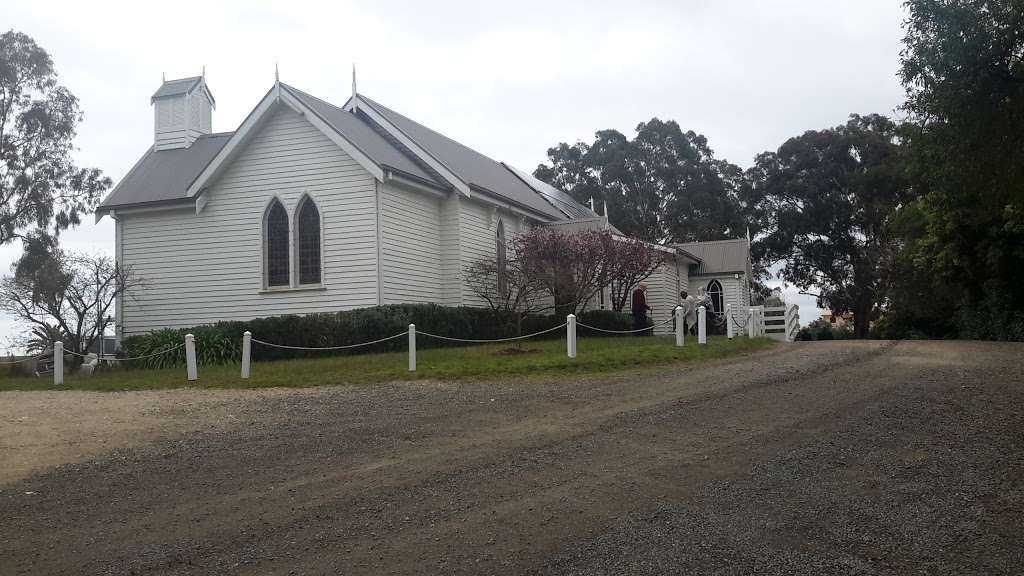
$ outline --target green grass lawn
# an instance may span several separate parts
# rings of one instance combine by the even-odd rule
[[[69,374],[61,388],[109,391],[186,387],[245,388],[368,384],[423,379],[453,381],[481,381],[513,378],[534,379],[563,376],[620,372],[633,369],[693,362],[763,349],[774,344],[772,340],[739,338],[730,341],[723,337],[709,337],[707,348],[698,347],[695,338],[688,338],[685,348],[675,348],[673,337],[582,338],[578,339],[576,360],[567,358],[565,340],[526,341],[521,348],[529,353],[507,354],[508,344],[490,344],[471,347],[419,350],[417,372],[409,372],[407,352],[282,361],[252,364],[250,379],[240,379],[240,365],[199,366],[197,382],[187,382],[185,368],[105,373],[91,375]],[[0,378],[0,390],[28,390],[55,389],[51,378]]]

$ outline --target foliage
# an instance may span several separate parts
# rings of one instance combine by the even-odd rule
[[[44,322],[45,323],[33,327],[24,343],[25,351],[30,355],[36,355],[53,348],[54,343],[59,341],[63,343],[68,340],[68,336],[61,327]]]
[[[251,332],[254,339],[276,344],[311,348],[352,345],[406,333],[411,322],[419,331],[442,336],[465,339],[492,340],[516,335],[514,328],[501,323],[502,316],[493,310],[467,307],[445,307],[432,304],[402,304],[302,316],[292,315],[263,318],[242,322],[223,322],[210,326],[157,331],[124,339],[119,358],[134,358],[148,356],[176,348],[183,343],[185,334],[193,333],[196,343],[197,363],[205,365],[236,364],[240,362],[242,337],[245,331]],[[325,351],[288,350],[253,343],[252,361],[264,361],[375,353],[407,350],[407,338],[399,338],[382,343],[345,350]],[[615,311],[585,311],[579,318],[580,323],[607,330],[632,330],[632,317]],[[127,364],[129,369],[158,369],[185,365],[185,352],[183,347],[168,353]],[[565,324],[565,317],[554,315],[530,315],[524,317],[521,330],[525,334],[533,334]],[[417,349],[464,346],[420,334],[417,339]],[[565,332],[556,330],[536,339],[564,339]],[[577,336],[602,336],[606,334],[579,327]]]
[[[866,337],[870,319],[885,298],[885,271],[898,247],[888,234],[888,226],[893,213],[906,202],[908,188],[894,123],[881,115],[853,116],[846,124],[827,130],[809,131],[784,143],[777,152],[761,153],[750,173],[751,186],[744,191],[748,206],[759,219],[761,232],[755,251],[764,269],[782,260],[781,277],[803,290],[817,289],[818,305],[838,313],[853,312],[857,337]]]
[[[899,287],[908,278],[907,297],[893,302],[891,324],[903,330],[925,332],[938,337],[958,332],[964,337],[1012,338],[1024,304],[1021,287],[1024,283],[1024,33],[1024,3],[1020,0],[958,0],[952,1],[910,0],[903,3],[907,13],[900,76],[908,96],[903,110],[909,115],[905,133],[911,145],[910,167],[917,199],[909,219],[913,225],[908,238],[910,273],[896,280]],[[915,294],[944,304],[941,315],[923,314],[915,305]]]
[[[518,236],[512,241],[523,267],[530,269],[530,273],[540,288],[554,299],[554,308],[557,315],[579,314],[586,306],[610,281],[616,242],[608,230],[589,230],[564,234],[550,227],[538,226]]]
[[[88,376],[70,374],[61,389],[83,389],[116,391],[194,386],[225,388],[301,387],[325,385],[369,384],[416,380],[433,381],[438,380],[473,383],[500,380],[517,382],[595,374],[636,373],[638,369],[686,365],[760,350],[776,345],[772,340],[737,338],[731,341],[710,336],[707,347],[688,346],[675,348],[672,337],[580,338],[578,345],[578,358],[567,359],[564,337],[531,343],[532,354],[506,355],[495,345],[429,349],[418,352],[418,368],[416,372],[408,372],[406,351],[388,353],[256,363],[252,365],[251,379],[241,380],[237,366],[211,366],[200,369],[198,382],[188,382],[181,367],[163,370],[125,371]],[[11,380],[0,378],[0,390],[53,389],[52,381],[42,378]]]
[[[645,280],[666,262],[667,256],[665,252],[656,248],[649,243],[633,239],[623,239],[613,243],[611,247],[610,259],[608,276],[612,308],[617,312],[621,312],[629,300],[632,288]]]
[[[705,137],[691,131],[684,133],[676,122],[656,119],[638,124],[633,141],[614,129],[596,132],[594,143],[559,144],[547,151],[551,165],[541,165],[533,172],[536,177],[568,192],[578,201],[585,204],[591,198],[608,206],[607,216],[611,224],[628,236],[658,243],[724,239],[742,234],[743,223],[737,197],[737,188],[742,181],[742,170],[715,157]]]
[[[521,241],[507,240],[502,253],[478,258],[464,267],[463,276],[467,286],[476,296],[483,300],[494,313],[497,320],[503,324],[513,328],[517,337],[522,334],[523,321],[526,316],[550,311],[554,306],[554,300],[545,297],[547,287],[544,282],[543,270],[529,265],[524,254],[520,249]]]
[[[812,321],[798,331],[796,338],[802,341],[843,340],[855,338],[854,332],[850,324],[836,325],[819,318]]]
[[[20,238],[33,253],[45,252],[51,241],[51,236],[80,223],[82,215],[92,211],[112,182],[96,168],[78,168],[72,160],[77,125],[82,118],[77,98],[58,82],[52,59],[31,37],[13,30],[0,35],[0,246]]]
[[[44,332],[53,330],[64,339],[65,349],[83,355],[99,338],[112,321],[110,313],[118,297],[130,297],[137,291],[145,288],[148,281],[135,275],[130,267],[120,266],[110,257],[100,254],[86,254],[56,249],[45,258],[29,266],[23,265],[25,260],[33,256],[26,254],[13,267],[14,273],[0,279],[0,310],[15,317],[25,324],[35,327]],[[76,356],[75,364],[81,360]]]

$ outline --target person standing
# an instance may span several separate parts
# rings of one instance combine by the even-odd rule
[[[696,335],[697,331],[697,325],[696,302],[693,296],[689,295],[687,291],[682,291],[680,294],[683,299],[684,329],[691,335]]]
[[[631,308],[634,320],[634,330],[640,330],[646,327],[647,311],[651,310],[646,301],[646,293],[647,287],[646,283],[640,283],[633,292],[632,297],[632,306]],[[644,334],[643,331],[637,334]]]

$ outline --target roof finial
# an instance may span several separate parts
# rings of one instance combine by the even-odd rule
[[[603,214],[607,219],[608,215],[608,209],[607,200],[604,200],[603,206],[604,208],[604,214]]]
[[[593,196],[591,196],[589,202],[589,204],[591,211],[596,213],[595,210],[595,205]]]
[[[354,99],[357,94],[356,71],[355,65],[353,62],[352,73],[352,98]]]
[[[166,76],[165,72],[162,72],[162,82],[166,82]]]
[[[204,80],[205,78],[205,65],[203,65],[202,69],[202,73],[201,75]]]
[[[749,226],[746,229],[746,235],[748,249],[750,247],[751,241],[750,231]]]
[[[279,63],[275,62],[275,82],[279,82],[279,75],[278,64]]]

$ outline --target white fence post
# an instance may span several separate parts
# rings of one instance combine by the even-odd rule
[[[53,343],[53,353],[54,385],[59,385],[63,384],[64,378],[64,360],[63,343],[59,341]]]
[[[573,359],[577,357],[576,334],[576,316],[570,313],[567,317],[567,354],[568,358]]]
[[[727,339],[732,340],[734,336],[734,328],[733,319],[732,308],[731,304],[726,306],[727,328]]]
[[[754,324],[755,312],[753,308],[749,308],[747,316],[748,338],[755,338],[755,328]]]
[[[197,381],[197,371],[196,352],[194,338],[194,334],[186,334],[185,337],[186,361],[187,365],[187,377],[189,381]]]
[[[413,373],[417,368],[416,351],[416,331],[415,324],[410,323],[408,330],[409,358],[409,366],[408,370]]]
[[[792,305],[786,308],[783,319],[784,319],[784,342],[791,342],[792,340],[790,332],[790,321],[792,313]]]
[[[248,379],[250,375],[251,345],[251,332],[245,331],[243,335],[242,361],[241,374],[241,379]]]
[[[706,331],[706,309],[704,306],[698,307],[698,345],[705,346],[707,342]]]
[[[684,347],[684,335],[685,331],[684,324],[683,307],[678,305],[675,309],[676,327],[676,347]]]

